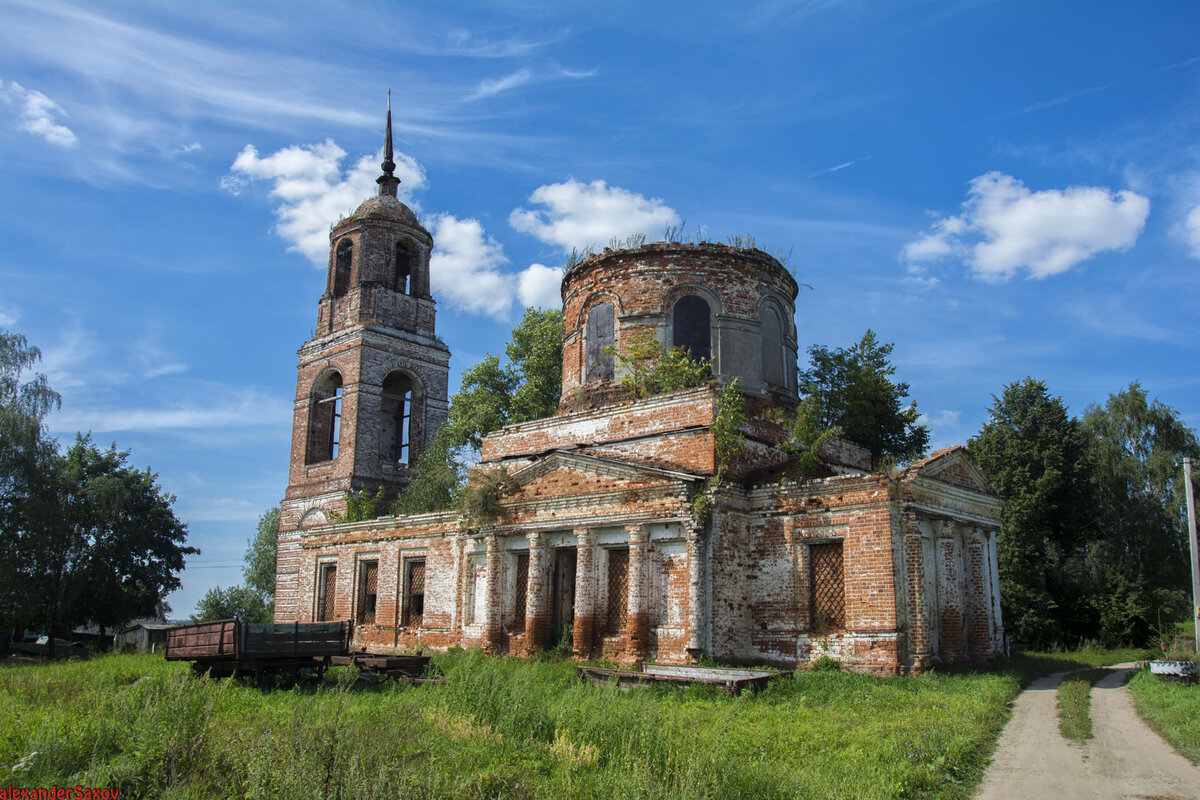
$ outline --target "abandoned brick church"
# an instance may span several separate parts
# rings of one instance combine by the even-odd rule
[[[707,656],[722,662],[803,665],[826,653],[862,670],[889,674],[996,656],[1003,648],[996,551],[1001,502],[963,446],[940,451],[892,476],[872,472],[867,450],[836,439],[821,449],[822,477],[803,479],[776,445],[786,437],[782,428],[751,412],[743,445],[719,486],[709,482],[717,467],[714,427],[720,390],[704,386],[631,401],[619,390],[623,366],[605,346],[624,351],[634,333],[648,329],[664,345],[687,345],[695,355],[711,357],[718,383],[736,378],[752,412],[797,404],[796,281],[776,259],[756,249],[662,242],[596,254],[572,266],[563,277],[563,398],[556,416],[495,430],[483,442],[480,470],[504,466],[509,476],[498,514],[481,522],[452,511],[336,524],[348,488],[403,488],[415,459],[447,416],[449,348],[435,335],[435,302],[430,293],[431,236],[397,197],[389,116],[387,146],[378,193],[333,227],[327,283],[314,336],[300,349],[289,479],[279,534],[276,621],[353,620],[355,647],[402,651],[414,648],[479,647],[495,653],[526,654],[558,645],[580,658],[688,663]],[[697,493],[709,493],[712,503],[694,503]]]

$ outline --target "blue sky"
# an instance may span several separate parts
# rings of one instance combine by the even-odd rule
[[[297,349],[311,334],[323,285],[329,226],[376,189],[386,91],[391,87],[402,194],[434,234],[438,330],[453,350],[451,391],[463,369],[502,345],[525,304],[557,303],[557,271],[571,250],[640,231],[659,239],[668,223],[715,240],[749,233],[768,251],[781,251],[802,283],[796,318],[800,345],[848,346],[869,327],[896,344],[893,359],[940,445],[963,442],[980,428],[995,392],[1027,375],[1043,379],[1077,414],[1135,380],[1200,428],[1200,4],[1192,2],[963,2],[563,3],[69,3],[0,1],[0,326],[21,332],[44,351],[43,369],[64,399],[49,428],[66,442],[80,429],[132,452],[132,462],[156,470],[203,555],[191,559],[171,603],[181,617],[210,586],[240,582],[240,560],[259,513],[278,502],[285,489]]]

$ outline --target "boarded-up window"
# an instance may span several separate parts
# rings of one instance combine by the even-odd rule
[[[364,561],[359,562],[359,587],[356,619],[359,624],[374,624],[376,617],[378,571],[378,560]]]
[[[345,294],[349,289],[351,273],[353,246],[351,241],[344,239],[337,246],[336,251],[334,277],[332,289],[334,297],[339,297]]]
[[[529,561],[529,553],[520,553],[516,555],[515,561],[513,616],[516,626],[523,631],[526,614]]]
[[[328,621],[334,619],[334,603],[336,595],[336,564],[320,564],[318,573],[317,621]]]
[[[611,302],[599,303],[588,313],[586,337],[587,367],[587,380],[612,380],[614,373],[614,355],[604,350],[614,345],[614,337],[615,317],[614,306]]]
[[[382,387],[381,412],[381,442],[384,459],[402,465],[411,464],[410,441],[410,428],[412,405],[412,380],[402,372],[392,371],[386,378]]]
[[[675,304],[673,318],[673,346],[686,348],[694,360],[711,358],[710,305],[702,298],[695,295],[688,295],[679,299]]]
[[[403,624],[407,626],[420,626],[422,622],[425,592],[425,560],[412,558],[404,560],[403,620]]]
[[[845,629],[845,609],[843,555],[843,543],[839,541],[811,545],[810,550],[810,582],[812,598],[813,629],[818,632]]]
[[[767,309],[764,313],[761,342],[762,346],[763,376],[766,383],[786,387],[785,379],[782,325],[778,314],[772,309]]]
[[[629,548],[608,549],[607,600],[605,612],[605,632],[611,635],[625,628],[629,579]]]

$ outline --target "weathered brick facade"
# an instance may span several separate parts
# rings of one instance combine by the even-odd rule
[[[447,351],[433,335],[433,301],[421,292],[428,284],[428,233],[381,195],[332,230],[329,291],[322,298],[319,334],[301,350],[291,472],[280,528],[276,620],[351,619],[355,644],[383,650],[459,646],[525,655],[563,642],[579,658],[686,663],[706,655],[724,661],[801,665],[828,654],[865,670],[888,673],[993,657],[1003,650],[996,553],[1001,503],[963,447],[941,451],[893,476],[869,473],[869,453],[849,442],[832,441],[821,452],[825,477],[800,479],[776,445],[785,432],[758,413],[745,425],[746,444],[714,487],[717,388],[689,389],[635,401],[620,398],[621,362],[603,351],[610,344],[622,353],[638,329],[712,357],[719,382],[737,377],[753,411],[796,405],[795,280],[768,254],[711,244],[659,243],[592,256],[564,276],[563,399],[557,416],[504,428],[485,437],[479,470],[506,469],[497,515],[477,520],[449,512],[331,525],[327,514],[348,486],[402,485],[404,470],[380,442],[380,397],[385,375],[402,368],[413,385],[412,447],[419,447],[445,417]],[[344,382],[337,456],[313,462],[313,430],[324,374],[335,368]],[[388,295],[388,247],[405,240],[424,266],[407,296]],[[386,256],[351,264],[346,292],[338,296],[337,253],[342,239],[356,235],[355,253]]]

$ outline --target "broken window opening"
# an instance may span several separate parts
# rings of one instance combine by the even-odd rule
[[[399,241],[396,245],[395,258],[395,273],[394,290],[402,294],[410,294],[413,288],[410,284],[413,274],[414,254],[405,243]]]
[[[318,380],[312,392],[310,408],[307,455],[307,463],[312,464],[337,459],[339,448],[343,392],[342,379],[339,373],[331,372]]]
[[[811,604],[813,617],[812,629],[819,633],[845,629],[845,609],[843,551],[843,541],[837,541],[810,545],[810,581],[812,600]]]
[[[615,312],[613,302],[604,302],[593,307],[588,314],[586,332],[587,380],[612,380],[614,373],[614,355],[605,349],[614,346]]]
[[[378,560],[365,560],[359,562],[359,585],[357,619],[358,624],[374,624],[376,619],[378,571]]]
[[[403,615],[402,625],[418,627],[422,624],[425,590],[425,558],[411,558],[404,561]]]
[[[706,359],[711,357],[710,307],[707,301],[696,295],[686,295],[675,303],[673,315],[673,346],[686,348],[694,360]]]
[[[605,618],[605,632],[609,635],[617,633],[625,628],[628,596],[629,548],[608,549],[607,598]]]
[[[382,431],[381,440],[384,458],[400,465],[410,464],[410,429],[412,409],[412,380],[402,372],[394,371],[386,377],[383,386],[381,412]]]
[[[342,296],[349,290],[353,250],[353,243],[348,239],[343,239],[337,246],[336,250],[333,288],[333,296],[338,297]]]
[[[334,603],[336,595],[336,564],[330,563],[323,563],[318,566],[318,591],[316,615],[316,621],[329,621],[334,619]]]

